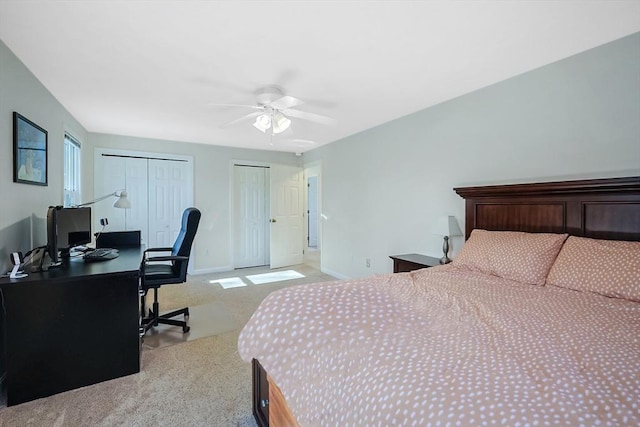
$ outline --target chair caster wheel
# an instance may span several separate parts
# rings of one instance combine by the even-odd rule
[[[190,327],[189,326],[185,326],[184,328],[183,326],[183,333],[186,333],[190,331]]]

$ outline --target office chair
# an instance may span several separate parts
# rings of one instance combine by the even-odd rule
[[[159,315],[158,288],[166,284],[177,284],[186,282],[187,268],[192,246],[201,216],[201,212],[197,208],[191,207],[183,211],[181,229],[172,248],[152,248],[145,250],[141,266],[141,288],[143,292],[141,296],[141,311],[142,319],[140,332],[142,336],[151,328],[160,324],[165,324],[177,326],[181,326],[184,334],[189,331],[188,321],[189,311],[188,307],[170,312],[163,315]],[[153,305],[146,317],[145,299],[149,289],[154,289],[154,300]],[[168,252],[172,255],[162,256],[148,256],[154,252]],[[184,314],[184,321],[175,320],[171,318]]]

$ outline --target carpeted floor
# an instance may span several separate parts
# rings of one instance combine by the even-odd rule
[[[238,357],[237,340],[240,330],[263,299],[274,290],[293,285],[335,280],[310,266],[302,265],[291,268],[305,276],[297,279],[255,285],[246,276],[269,272],[268,268],[248,269],[213,275],[190,276],[187,285],[172,285],[161,288],[159,298],[162,312],[186,306],[209,310],[218,309],[225,312],[200,316],[195,320],[198,310],[193,311],[190,320],[192,331],[185,341],[181,338],[153,346],[150,340],[143,345],[141,373],[93,385],[15,406],[0,409],[0,426],[256,426],[251,410],[251,368]],[[197,331],[197,325],[215,321],[216,317],[222,326],[208,328],[214,336],[203,336],[202,327]],[[235,286],[224,289],[216,280],[231,277],[241,277]]]
[[[160,324],[146,332],[143,344],[143,350],[166,347],[184,342],[191,341],[206,337],[214,336],[238,329],[242,327],[234,317],[232,312],[228,309],[224,303],[219,301],[209,303],[189,306],[190,315],[189,318],[190,333],[183,333],[181,327]],[[176,319],[182,320],[181,316]]]

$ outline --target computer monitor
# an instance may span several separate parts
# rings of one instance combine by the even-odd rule
[[[53,263],[58,263],[63,258],[68,258],[70,250],[74,247],[92,242],[91,241],[91,208],[87,207],[67,208],[59,206],[49,207],[47,215],[47,244],[50,257]]]

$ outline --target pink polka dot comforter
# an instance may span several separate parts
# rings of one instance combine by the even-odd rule
[[[374,426],[587,425],[640,426],[640,303],[556,287],[527,285],[449,265],[405,273],[353,280],[297,286],[274,292],[265,299],[239,336],[239,355],[247,362],[256,357],[281,390],[301,426]]]

